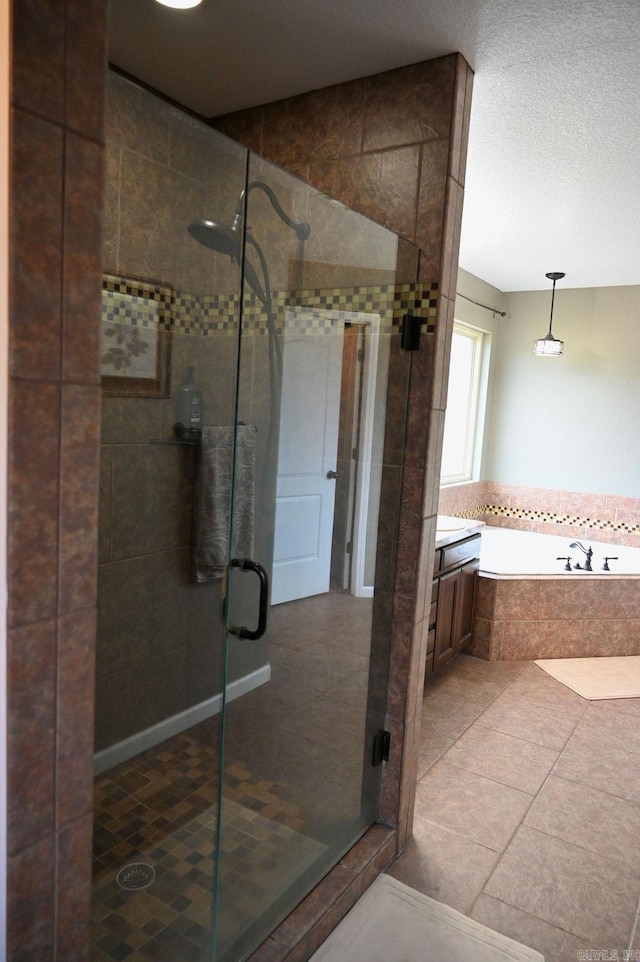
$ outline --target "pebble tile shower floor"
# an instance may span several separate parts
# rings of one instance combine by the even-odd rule
[[[218,914],[219,943],[224,947],[273,901],[273,893],[295,886],[315,859],[322,856],[347,816],[359,814],[371,626],[371,601],[332,593],[272,609],[271,682],[228,705],[222,812],[220,883],[225,894],[224,911]],[[210,954],[218,774],[218,717],[211,718],[95,778],[92,962],[208,962]],[[133,891],[123,889],[115,879],[121,867],[137,863],[149,864],[156,876],[149,886]],[[331,752],[326,751],[327,732],[332,732]]]

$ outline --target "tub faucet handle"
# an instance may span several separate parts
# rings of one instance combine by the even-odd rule
[[[564,565],[564,570],[569,571],[573,570],[572,569],[571,564],[571,557],[569,556],[560,556],[555,559],[558,560],[565,560],[566,562],[565,567]]]
[[[605,556],[604,561],[602,568],[603,571],[610,571],[610,566],[609,568],[608,561],[611,560],[618,560],[618,556]]]

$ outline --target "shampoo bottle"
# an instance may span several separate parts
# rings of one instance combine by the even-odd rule
[[[187,378],[179,387],[177,395],[177,419],[176,432],[179,437],[196,440],[201,436],[203,423],[202,414],[202,397],[200,389],[196,385],[194,377],[194,367],[189,366],[187,370]]]

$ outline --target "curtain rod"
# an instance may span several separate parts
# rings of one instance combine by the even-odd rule
[[[468,297],[460,292],[456,291],[456,295],[463,298],[475,305],[487,310],[491,311],[494,315],[497,314],[503,317],[507,316],[507,313],[481,303]]]

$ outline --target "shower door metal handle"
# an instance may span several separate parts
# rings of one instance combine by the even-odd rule
[[[244,626],[228,625],[228,631],[239,638],[251,640],[257,640],[265,634],[267,626],[269,591],[269,584],[267,572],[259,563],[250,559],[232,559],[229,566],[245,570],[255,572],[260,580],[260,588],[258,626],[255,630]],[[225,599],[225,612],[226,610],[226,597]]]

